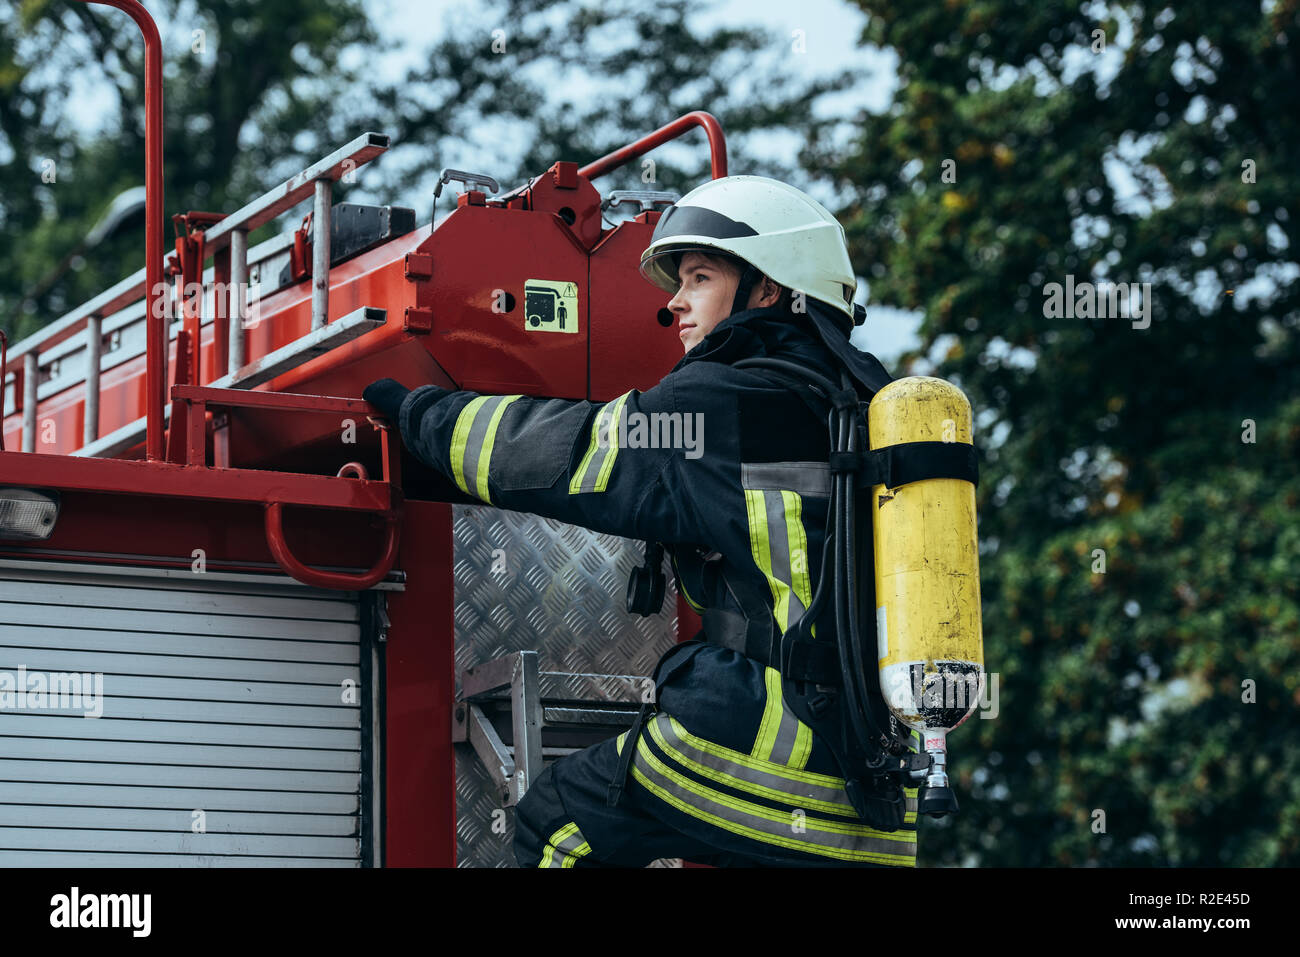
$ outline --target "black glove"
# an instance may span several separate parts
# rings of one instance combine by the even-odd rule
[[[380,410],[394,425],[398,424],[397,420],[398,412],[403,401],[410,391],[400,383],[390,378],[384,378],[371,383],[363,392],[362,398]]]

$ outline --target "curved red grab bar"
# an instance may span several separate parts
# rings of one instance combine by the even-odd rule
[[[727,159],[725,139],[721,126],[713,115],[704,111],[692,111],[656,131],[589,164],[578,171],[580,175],[590,180],[613,170],[633,159],[670,140],[674,139],[694,126],[700,126],[705,130],[709,143],[713,180],[727,176]]]
[[[400,505],[384,515],[386,526],[386,543],[378,563],[368,572],[361,575],[319,570],[305,565],[294,556],[285,542],[282,523],[283,503],[277,502],[264,504],[265,531],[268,546],[276,561],[287,574],[306,585],[321,588],[341,590],[367,590],[387,576],[395,561],[400,541]]]

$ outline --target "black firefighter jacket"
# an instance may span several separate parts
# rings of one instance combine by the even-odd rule
[[[782,632],[808,607],[820,570],[830,491],[828,422],[778,376],[765,369],[732,367],[739,358],[762,355],[793,359],[832,375],[836,359],[801,318],[772,306],[739,313],[723,321],[651,390],[628,392],[609,402],[487,395],[426,385],[412,390],[399,406],[398,427],[409,450],[475,499],[501,508],[540,515],[608,534],[663,542],[670,557],[679,590],[697,611],[717,600],[719,572],[758,588]],[[655,676],[659,715],[647,724],[646,759],[635,754],[632,774],[666,800],[708,805],[719,826],[815,854],[910,867],[915,861],[915,788],[908,788],[904,827],[886,834],[867,827],[852,809],[843,789],[843,770],[827,739],[795,716],[788,704],[791,687],[774,668],[699,638],[679,644],[661,658]],[[803,823],[791,838],[790,815],[797,810]]]

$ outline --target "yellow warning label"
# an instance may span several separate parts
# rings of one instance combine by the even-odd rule
[[[525,281],[525,328],[529,330],[566,333],[579,333],[577,296],[577,284],[572,282],[531,279]]]

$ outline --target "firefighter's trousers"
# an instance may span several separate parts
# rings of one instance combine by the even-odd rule
[[[691,862],[719,866],[890,866],[869,861],[838,859],[779,847],[769,842],[745,837],[743,826],[710,824],[700,809],[709,807],[709,797],[668,793],[642,773],[628,773],[618,806],[608,807],[609,786],[619,773],[619,760],[626,733],[554,761],[537,778],[516,808],[514,850],[520,867],[642,867],[660,858],[681,858]],[[647,746],[654,736],[652,719],[639,738],[638,755],[653,760],[653,751]],[[796,838],[801,826],[797,819],[787,825]],[[662,723],[667,717],[662,711],[657,716]]]

